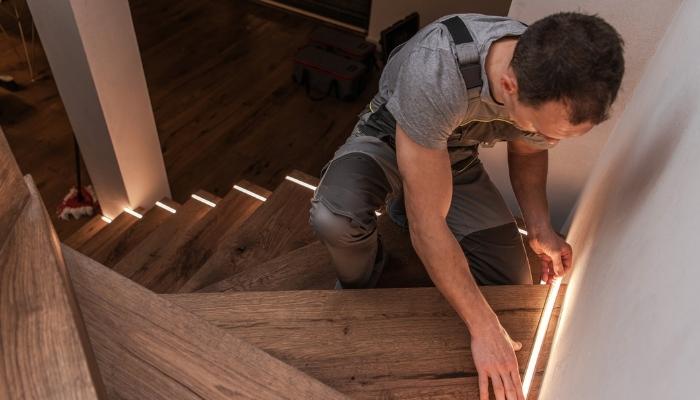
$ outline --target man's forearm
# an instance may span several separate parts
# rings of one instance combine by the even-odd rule
[[[452,306],[460,317],[464,321],[472,335],[487,334],[492,329],[497,329],[499,325],[496,315],[486,301],[478,287],[469,269],[468,263],[461,248],[445,222],[437,221],[428,226],[417,223],[411,226],[411,237],[415,249],[435,285]]]
[[[521,209],[526,224],[529,231],[536,232],[551,228],[548,204],[546,194],[546,187],[548,163],[548,151],[543,151],[530,154],[520,154],[512,152],[508,152],[508,157],[509,173],[512,187]]]

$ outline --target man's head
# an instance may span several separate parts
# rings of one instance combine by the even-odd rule
[[[500,81],[505,97],[504,102],[514,120],[522,129],[538,132],[552,139],[560,139],[581,135],[608,118],[608,112],[618,93],[624,71],[623,42],[616,30],[600,17],[575,13],[560,13],[546,17],[532,24],[518,40],[509,69]]]

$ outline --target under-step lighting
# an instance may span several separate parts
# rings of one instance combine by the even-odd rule
[[[528,234],[528,233],[525,229],[519,228],[518,227],[518,231],[523,235],[527,236]]]
[[[169,212],[174,214],[176,213],[176,209],[165,204],[159,201],[158,201],[154,204],[157,206]]]
[[[318,188],[317,187],[308,183],[302,181],[296,178],[290,176],[286,176],[285,179],[292,182],[309,189],[311,190],[315,190]]]
[[[261,195],[244,188],[234,184],[233,189],[237,190],[258,200],[265,202],[267,198]]]
[[[550,287],[538,326],[532,350],[525,374],[523,378],[523,393],[526,399],[527,397],[531,386],[538,360],[548,328],[561,284],[561,278],[555,278]]]
[[[201,202],[213,208],[214,207],[216,207],[216,204],[211,201],[204,198],[196,194],[192,194],[191,197],[196,200]]]
[[[127,213],[139,219],[143,218],[143,215],[131,209],[131,208],[126,207],[122,210]]]
[[[105,222],[109,224],[112,222],[112,221],[113,220],[108,217],[103,215],[102,214],[100,218]]]

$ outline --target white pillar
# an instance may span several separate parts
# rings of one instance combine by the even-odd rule
[[[125,207],[142,207],[149,209],[158,199],[170,195],[170,191],[129,7],[128,0],[27,0],[34,19],[54,77],[104,214],[113,218]]]

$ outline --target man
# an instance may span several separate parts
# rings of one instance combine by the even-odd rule
[[[386,258],[377,233],[375,211],[387,201],[391,219],[408,227],[413,245],[434,283],[467,325],[471,335],[471,349],[479,375],[480,397],[487,400],[489,379],[498,399],[523,399],[515,351],[522,346],[510,339],[476,285],[532,283],[525,251],[513,217],[478,159],[478,145],[489,147],[498,141],[507,141],[510,178],[529,233],[529,244],[541,260],[544,281],[564,275],[572,264],[572,249],[551,227],[546,196],[547,151],[562,139],[582,135],[607,118],[608,111],[618,92],[624,70],[623,43],[617,32],[599,17],[574,13],[560,13],[545,18],[529,26],[507,18],[468,14],[447,16],[425,27],[393,53],[381,76],[378,92],[360,118],[350,137],[326,166],[312,203],[310,222],[329,250],[341,288],[373,287],[379,276]]]

